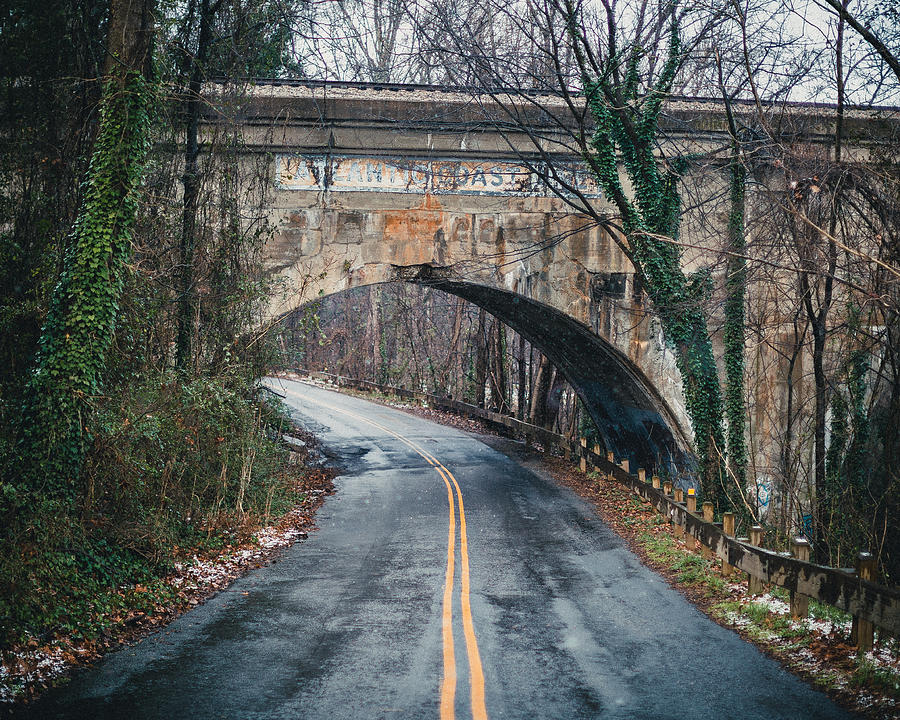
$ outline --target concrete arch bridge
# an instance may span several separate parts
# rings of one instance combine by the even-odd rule
[[[608,450],[638,467],[679,466],[690,463],[690,428],[673,353],[666,347],[637,276],[611,237],[553,193],[538,175],[549,161],[564,182],[601,207],[605,202],[564,137],[552,130],[554,97],[542,98],[543,109],[518,104],[533,132],[488,123],[491,107],[464,93],[428,88],[319,83],[258,85],[227,120],[241,124],[245,151],[265,159],[270,182],[267,205],[276,232],[265,248],[267,271],[283,279],[282,292],[271,299],[268,315],[276,318],[318,297],[356,287],[399,280],[425,283],[475,303],[506,323],[542,351],[566,377],[592,416]],[[728,140],[716,103],[684,100],[669,102],[670,137],[689,151],[708,149]],[[692,244],[711,249],[685,258],[686,264],[710,264],[717,230],[688,227]],[[724,174],[698,179],[694,189],[711,196],[724,190]]]

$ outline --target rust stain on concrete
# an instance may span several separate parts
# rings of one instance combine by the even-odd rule
[[[442,244],[446,214],[437,199],[430,195],[426,194],[421,205],[416,208],[385,212],[383,228],[384,239],[390,245],[392,262],[399,265],[415,264],[430,261],[436,244]]]

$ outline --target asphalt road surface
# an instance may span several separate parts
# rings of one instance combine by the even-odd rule
[[[715,625],[640,563],[585,502],[467,434],[390,409],[297,382],[271,380],[307,427],[319,433],[344,470],[318,517],[320,529],[287,551],[276,564],[254,571],[151,638],[111,655],[38,703],[29,714],[30,718],[227,719],[529,718],[714,719],[827,719],[852,717],[731,632]]]

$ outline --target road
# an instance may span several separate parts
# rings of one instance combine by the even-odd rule
[[[40,718],[227,719],[525,718],[832,719],[852,717],[732,633],[714,624],[639,562],[581,499],[463,432],[357,399],[295,382],[273,380],[304,424],[318,433],[342,465],[336,492],[319,511],[319,530],[285,552],[276,564],[256,570],[151,638],[107,657],[98,667],[79,674],[69,686],[49,693],[27,716]]]

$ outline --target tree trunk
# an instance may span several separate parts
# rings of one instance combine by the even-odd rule
[[[30,465],[24,472],[32,490],[42,489],[57,497],[72,498],[90,433],[82,414],[84,400],[98,394],[106,354],[115,332],[124,267],[130,251],[131,233],[137,211],[137,197],[149,141],[151,94],[150,79],[154,2],[150,1],[112,0],[110,7],[107,54],[99,127],[85,184],[85,193],[63,261],[62,269],[42,331],[34,372],[29,380],[22,420],[22,455]]]
[[[474,398],[476,406],[484,408],[485,404],[485,388],[487,377],[487,368],[488,364],[487,353],[486,330],[486,314],[484,309],[479,309],[478,321],[475,341],[475,379]]]
[[[508,401],[507,397],[508,389],[504,347],[503,326],[499,320],[493,320],[489,332],[489,358],[491,370],[490,375],[492,408],[497,412],[503,413],[508,411]]]
[[[199,153],[199,142],[198,138],[201,103],[200,96],[208,51],[211,41],[212,12],[209,0],[201,0],[200,21],[197,50],[191,59],[189,84],[186,95],[185,112],[185,138],[182,209],[182,230],[179,248],[178,309],[178,324],[176,346],[176,367],[186,370],[193,360],[194,321],[196,310],[194,257],[196,244],[198,204],[200,187],[200,179],[198,163]]]
[[[518,350],[517,403],[517,416],[519,420],[526,420],[526,383],[525,342],[524,337],[518,335]]]
[[[535,425],[545,427],[547,422],[547,401],[550,390],[552,378],[552,367],[548,359],[540,353],[532,393],[532,400],[530,412],[530,422]]]

